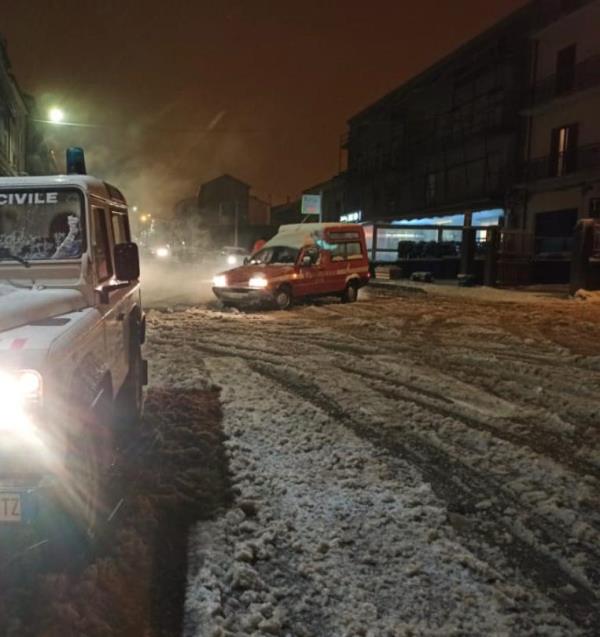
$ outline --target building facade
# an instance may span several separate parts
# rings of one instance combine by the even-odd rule
[[[13,75],[4,40],[0,38],[0,175],[8,176],[26,173],[27,143],[27,125],[28,111],[25,100]]]
[[[505,208],[505,193],[514,181],[523,134],[519,117],[521,98],[527,87],[530,50],[528,37],[534,14],[534,8],[529,4],[352,118],[343,145],[348,154],[346,212],[361,212],[363,220],[389,220],[443,217],[452,214]]]
[[[6,42],[0,35],[0,175],[4,176],[53,174],[57,172],[57,165],[53,154],[46,142],[34,98],[22,92],[13,73],[7,50]]]
[[[520,190],[520,207],[514,211],[514,222],[531,240],[529,244],[534,263],[534,279],[544,280],[544,273],[555,272],[553,278],[568,279],[574,228],[578,218],[600,216],[600,39],[600,0],[544,0],[540,5],[540,26],[532,32],[531,43],[532,56],[531,85],[527,107],[523,109],[522,116],[527,132],[527,138],[523,150]]]

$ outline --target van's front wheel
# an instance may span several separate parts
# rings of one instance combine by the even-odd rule
[[[274,299],[277,309],[282,310],[286,310],[290,308],[292,304],[292,297],[290,288],[287,286],[281,286],[275,293]]]

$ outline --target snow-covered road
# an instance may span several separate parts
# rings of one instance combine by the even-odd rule
[[[191,535],[185,635],[374,635],[593,635],[600,621],[600,304],[558,300],[479,299],[473,296],[393,295],[371,291],[353,306],[334,303],[300,307],[286,313],[222,313],[214,305],[149,314],[149,351],[153,385],[182,388],[220,386],[235,506],[211,523],[200,523]]]

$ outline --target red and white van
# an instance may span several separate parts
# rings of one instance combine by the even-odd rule
[[[356,301],[358,289],[369,282],[369,263],[363,227],[359,225],[332,223],[307,223],[303,224],[281,226],[277,235],[248,259],[244,265],[219,274],[213,279],[213,291],[225,306],[238,306],[253,302],[266,302],[285,310],[297,299],[308,297],[327,296],[339,296],[344,303]]]

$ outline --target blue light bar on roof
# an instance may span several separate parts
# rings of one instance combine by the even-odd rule
[[[79,147],[69,147],[66,152],[66,162],[67,174],[76,174],[83,175],[87,174],[85,162],[85,157],[83,148]]]

